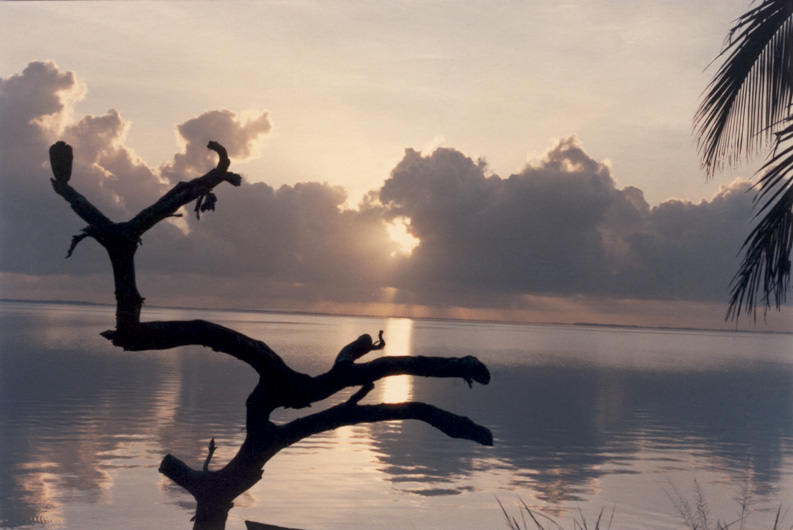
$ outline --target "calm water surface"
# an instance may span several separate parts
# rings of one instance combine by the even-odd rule
[[[705,492],[712,516],[731,521],[739,508],[733,499],[746,483],[753,489],[753,509],[748,528],[770,527],[779,505],[793,510],[793,342],[790,335],[634,330],[178,310],[148,309],[145,319],[211,319],[267,342],[294,367],[313,375],[327,370],[339,349],[362,333],[385,331],[388,355],[478,356],[492,369],[492,384],[469,389],[463,381],[396,377],[379,382],[367,402],[425,401],[469,417],[493,430],[496,445],[490,448],[450,438],[419,422],[393,422],[344,428],[309,439],[284,451],[267,464],[263,481],[235,502],[227,528],[243,530],[245,518],[307,529],[506,528],[496,498],[516,515],[518,498],[569,527],[580,506],[591,527],[601,508],[616,509],[612,529],[668,529],[682,527],[670,497],[678,494],[690,500],[695,480]],[[184,348],[161,352],[127,353],[114,348],[97,334],[113,324],[112,308],[47,304],[0,303],[0,528],[190,528],[193,500],[156,471],[162,457],[169,452],[199,468],[211,437],[220,445],[213,462],[216,466],[231,457],[243,439],[244,403],[257,378],[251,369],[230,357],[201,348]]]

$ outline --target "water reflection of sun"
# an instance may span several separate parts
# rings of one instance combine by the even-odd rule
[[[400,403],[408,401],[412,398],[412,376],[402,375],[400,376],[395,376],[384,379],[380,384],[382,387],[382,394],[381,401],[384,403]]]
[[[412,341],[413,321],[409,319],[388,319],[384,333],[384,337],[386,341],[385,354],[391,356],[408,356],[412,354]],[[380,400],[384,403],[398,403],[410,400],[413,395],[413,384],[412,377],[407,375],[399,375],[385,378],[377,382],[376,387],[380,389]]]

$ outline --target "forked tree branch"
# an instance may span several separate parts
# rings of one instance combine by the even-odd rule
[[[386,356],[363,363],[355,363],[348,360],[335,362],[328,372],[312,377],[293,370],[267,344],[220,325],[202,320],[187,321],[159,321],[143,323],[131,333],[114,330],[105,331],[102,335],[124,349],[137,351],[160,350],[189,345],[208,347],[216,351],[228,354],[248,364],[259,373],[266,388],[270,390],[278,389],[278,394],[268,392],[268,400],[273,408],[281,407],[302,408],[327,398],[348,387],[362,386],[383,378],[396,375],[409,375],[426,377],[461,378],[470,383],[489,384],[490,374],[486,366],[473,356],[457,358],[414,356]],[[363,350],[360,345],[367,342],[364,335],[342,349],[338,357],[352,349],[359,353]],[[379,348],[378,344],[383,342],[381,334],[379,343],[373,343],[369,337],[370,350]]]
[[[230,164],[226,149],[216,141],[209,141],[207,148],[218,152],[219,158],[217,166],[204,175],[187,182],[181,182],[177,184],[154,204],[143,210],[128,222],[114,223],[86,198],[69,185],[73,155],[71,146],[60,140],[50,147],[50,160],[54,177],[51,181],[54,191],[68,202],[73,210],[98,234],[91,233],[92,236],[109,234],[114,227],[118,226],[125,237],[132,239],[140,238],[145,232],[161,221],[174,215],[178,209],[204,195],[224,181],[236,186],[241,185],[241,176],[227,171]]]
[[[169,454],[164,457],[159,468],[160,472],[200,500],[222,491],[225,497],[232,499],[248,489],[261,479],[265,463],[281,450],[311,436],[345,426],[395,420],[415,420],[422,421],[453,438],[470,440],[486,446],[493,446],[493,437],[491,431],[466,417],[454,414],[426,403],[416,402],[368,405],[358,405],[355,400],[342,403],[321,412],[299,418],[281,426],[277,426],[269,422],[260,433],[250,431],[239,453],[223,468],[217,471],[208,471],[205,464],[203,471],[193,469],[180,459]],[[205,462],[211,457],[212,446],[210,452]]]
[[[242,178],[228,171],[230,163],[226,150],[216,142],[209,142],[208,148],[218,152],[219,161],[216,167],[201,177],[177,184],[160,199],[127,222],[114,223],[68,184],[71,175],[72,151],[67,144],[58,141],[50,150],[54,189],[88,225],[80,236],[74,236],[69,254],[84,237],[93,237],[107,249],[113,268],[117,306],[116,329],[103,332],[103,336],[126,351],[161,350],[184,346],[203,346],[232,356],[252,367],[261,377],[246,403],[246,437],[237,454],[218,471],[208,470],[215,448],[213,439],[202,470],[196,470],[169,454],[161,462],[160,472],[191,493],[197,501],[195,529],[223,529],[234,499],[261,479],[264,464],[282,449],[306,437],[343,426],[371,422],[412,419],[425,422],[451,437],[467,439],[492,446],[493,438],[489,430],[466,418],[424,403],[358,405],[373,388],[376,380],[395,375],[463,378],[470,386],[474,381],[487,385],[491,376],[486,366],[474,357],[448,358],[415,356],[381,357],[368,362],[356,363],[363,355],[385,347],[382,330],[377,341],[365,334],[343,348],[328,371],[315,377],[293,370],[267,344],[220,325],[201,320],[139,322],[143,299],[137,291],[134,258],[141,236],[159,222],[174,215],[179,208],[196,199],[198,211],[213,207],[215,198],[210,192],[223,181],[239,186]],[[270,413],[277,407],[302,408],[332,396],[345,388],[362,387],[344,403],[279,426],[270,421]]]
[[[51,181],[54,191],[65,199],[78,216],[89,224],[81,233],[73,238],[66,257],[70,257],[78,243],[86,237],[93,237],[107,250],[113,268],[117,306],[116,315],[116,329],[121,334],[132,335],[140,325],[140,314],[144,298],[137,291],[134,263],[134,256],[143,234],[162,220],[175,215],[177,210],[191,201],[207,196],[215,186],[225,181],[239,187],[242,177],[227,171],[230,164],[226,149],[217,142],[209,141],[208,148],[218,153],[219,161],[216,167],[203,176],[187,182],[180,182],[160,199],[127,222],[114,223],[87,199],[69,185],[72,169],[73,155],[71,146],[60,140],[50,147],[50,160],[54,177]]]
[[[183,206],[207,194],[216,186],[225,181],[237,187],[241,185],[241,176],[227,171],[230,163],[226,150],[223,146],[214,141],[209,141],[207,148],[218,152],[219,158],[217,166],[203,176],[187,182],[180,182],[155,203],[142,211],[127,223],[132,234],[141,235],[161,221],[172,216]]]

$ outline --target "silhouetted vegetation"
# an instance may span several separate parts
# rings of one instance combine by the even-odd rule
[[[532,509],[520,498],[520,505],[519,512],[520,520],[508,512],[500,501],[498,501],[500,507],[506,519],[507,525],[510,530],[529,530],[529,528],[535,528],[538,530],[565,530],[561,523],[552,517]],[[609,530],[613,521],[615,512],[614,507],[608,514],[603,507],[598,514],[598,515],[591,530]],[[571,530],[590,530],[586,517],[579,507],[578,514],[571,519]],[[604,520],[604,515],[608,517],[608,521]],[[605,523],[605,527],[600,525]]]
[[[769,152],[769,158],[759,172],[756,201],[760,204],[757,215],[760,219],[745,241],[743,261],[733,280],[728,318],[738,319],[742,311],[757,318],[757,305],[763,305],[766,312],[773,304],[778,310],[785,301],[790,285],[791,264],[790,257],[793,244],[793,0],[764,0],[736,20],[719,56],[726,58],[708,87],[694,119],[703,168],[709,177],[727,165],[733,165],[759,151]]]
[[[734,498],[738,509],[735,515],[729,518],[714,518],[711,514],[706,494],[699,482],[695,480],[690,497],[685,496],[671,483],[671,492],[665,492],[672,507],[686,530],[743,530],[747,528],[757,528],[756,523],[750,524],[750,516],[754,511],[754,501],[751,481],[747,479],[740,485],[738,495]],[[519,498],[518,516],[512,515],[497,498],[500,508],[506,519],[507,527],[511,530],[528,530],[532,528],[539,530],[565,530],[565,522],[571,530],[609,530],[615,518],[616,506],[609,511],[602,507],[591,526],[581,508],[567,521],[562,521],[536,510],[532,510],[523,500]],[[783,530],[787,514],[780,505],[775,514],[773,525],[763,527],[769,530]],[[788,528],[793,530],[793,525]]]

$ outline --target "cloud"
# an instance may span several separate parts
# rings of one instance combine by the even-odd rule
[[[104,116],[87,116],[78,122],[67,126],[60,137],[74,147],[75,160],[73,185],[91,194],[91,200],[109,217],[117,221],[126,220],[159,198],[167,189],[166,184],[155,171],[150,168],[129,148],[125,146],[126,135],[130,126],[116,109],[110,109]]]
[[[408,148],[381,188],[371,192],[355,210],[347,207],[347,190],[327,183],[307,182],[277,188],[243,179],[242,187],[219,186],[217,210],[197,219],[188,211],[178,224],[163,222],[146,234],[138,254],[138,284],[148,303],[255,308],[313,309],[395,307],[414,314],[475,315],[468,310],[488,311],[509,318],[509,311],[537,312],[546,308],[621,307],[621,300],[684,301],[689,304],[726,302],[728,284],[738,264],[737,251],[748,230],[752,207],[748,181],[737,181],[721,188],[711,199],[697,202],[673,199],[652,207],[637,187],[618,187],[609,164],[592,159],[574,135],[557,141],[542,157],[506,179],[491,173],[485,161],[472,159],[454,148],[442,147],[426,154]],[[217,161],[205,144],[212,138],[226,145],[233,163],[254,156],[273,126],[266,111],[242,116],[228,110],[209,111],[176,126],[185,148],[168,164],[152,168],[125,143],[130,125],[115,108],[102,115],[73,119],[73,107],[87,91],[72,72],[61,72],[53,62],[33,62],[21,73],[0,80],[0,269],[3,291],[18,297],[46,298],[49,291],[61,298],[113,301],[109,265],[102,249],[90,240],[83,242],[69,261],[62,260],[70,238],[84,225],[49,186],[48,146],[56,139],[68,140],[76,152],[72,185],[115,221],[127,219],[162,195],[174,183],[208,171]],[[397,252],[399,245],[388,236],[390,222],[407,218],[409,232],[421,242],[410,255]],[[89,279],[101,287],[86,289]]]
[[[191,230],[189,236],[172,233],[171,227],[158,227],[149,234],[138,254],[141,266],[158,275],[163,282],[174,277],[185,280],[169,283],[169,291],[184,296],[199,292],[222,299],[235,300],[247,306],[270,307],[279,303],[292,307],[296,301],[306,302],[319,300],[364,302],[378,298],[381,287],[389,280],[396,244],[387,236],[387,225],[376,207],[349,210],[343,208],[348,195],[342,188],[315,182],[272,188],[264,183],[243,183],[240,189],[217,189],[218,200],[217,211],[202,216],[200,221],[188,217]]]
[[[86,92],[86,86],[78,80],[72,72],[61,73],[53,61],[31,62],[21,74],[10,75],[0,80],[0,107],[4,124],[4,130],[12,130],[26,141],[35,140],[42,126],[57,132],[70,116],[73,104],[83,98]]]
[[[64,239],[63,229],[76,234],[81,222],[72,213],[62,207],[63,201],[53,193],[49,181],[51,174],[49,170],[48,149],[50,144],[62,130],[72,111],[72,105],[85,94],[85,88],[71,72],[62,73],[52,61],[30,63],[21,74],[10,75],[0,80],[0,249],[0,267],[1,271],[34,274],[46,274],[65,271],[53,257],[53,248],[57,248],[56,256],[62,259],[68,245],[68,238]],[[76,258],[74,265],[85,267],[86,273],[96,271],[89,258]]]
[[[272,127],[268,113],[264,112],[244,118],[231,111],[223,109],[207,112],[182,124],[177,127],[179,138],[185,145],[184,153],[176,154],[173,162],[162,167],[160,172],[172,182],[194,177],[206,171],[207,166],[211,167],[214,155],[206,149],[209,140],[218,141],[227,149],[229,156],[239,162],[257,155],[256,147],[259,139],[271,131]]]
[[[64,275],[110,274],[106,256],[95,242],[86,239],[68,261],[62,260],[71,237],[85,225],[54,192],[49,183],[48,146],[56,139],[64,139],[74,147],[75,159],[71,184],[109,217],[119,222],[129,218],[161,196],[170,186],[166,181],[186,180],[215,166],[217,156],[206,148],[208,139],[218,139],[227,149],[233,161],[255,155],[258,142],[272,129],[267,112],[243,118],[228,110],[207,112],[176,127],[185,142],[185,151],[176,155],[172,163],[152,169],[125,144],[129,125],[115,108],[100,116],[87,116],[75,122],[47,117],[70,115],[74,104],[85,92],[72,73],[61,73],[53,62],[32,63],[22,74],[5,78],[0,86],[0,145],[2,191],[0,218],[2,223],[0,268],[7,278],[31,286],[39,298],[45,285],[54,286],[37,278],[46,275],[59,284],[70,281]],[[241,189],[219,186],[217,211],[197,221],[188,210],[182,222],[186,231],[166,221],[145,235],[138,256],[139,285],[151,302],[165,304],[178,297],[208,300],[215,305],[230,300],[247,306],[316,299],[346,301],[376,299],[390,269],[395,245],[387,235],[387,224],[377,207],[371,204],[356,210],[345,209],[346,191],[339,187],[313,182],[278,188],[243,181]],[[94,292],[75,292],[73,298],[92,298]],[[107,290],[105,300],[110,301],[113,291]],[[60,297],[67,297],[59,286]]]
[[[115,109],[110,109],[104,116],[86,116],[77,122],[73,122],[74,106],[86,94],[86,88],[72,72],[61,72],[53,61],[31,63],[21,74],[8,76],[0,81],[0,205],[0,246],[3,250],[0,260],[0,271],[28,274],[90,274],[107,270],[104,254],[94,245],[83,245],[68,263],[63,261],[71,235],[77,234],[84,224],[51,189],[48,148],[57,139],[64,139],[74,147],[75,157],[72,184],[110,218],[119,221],[126,219],[159,197],[166,188],[161,178],[124,144],[129,126]]]
[[[618,294],[632,294],[636,297],[709,301],[727,300],[728,286],[739,265],[738,253],[741,243],[749,232],[753,197],[750,182],[737,180],[729,185],[723,186],[711,200],[697,203],[681,200],[670,200],[642,213],[646,228],[622,235],[628,250],[627,261],[618,273]]]
[[[379,192],[389,216],[410,218],[410,232],[422,241],[405,264],[399,287],[419,286],[410,301],[431,304],[519,304],[520,295],[567,296],[573,295],[722,301],[737,263],[735,256],[752,211],[747,182],[738,182],[723,188],[712,200],[695,203],[674,199],[651,208],[637,187],[618,188],[608,165],[589,158],[575,136],[560,140],[541,160],[506,178],[488,174],[486,164],[444,147],[426,156],[409,149]]]

